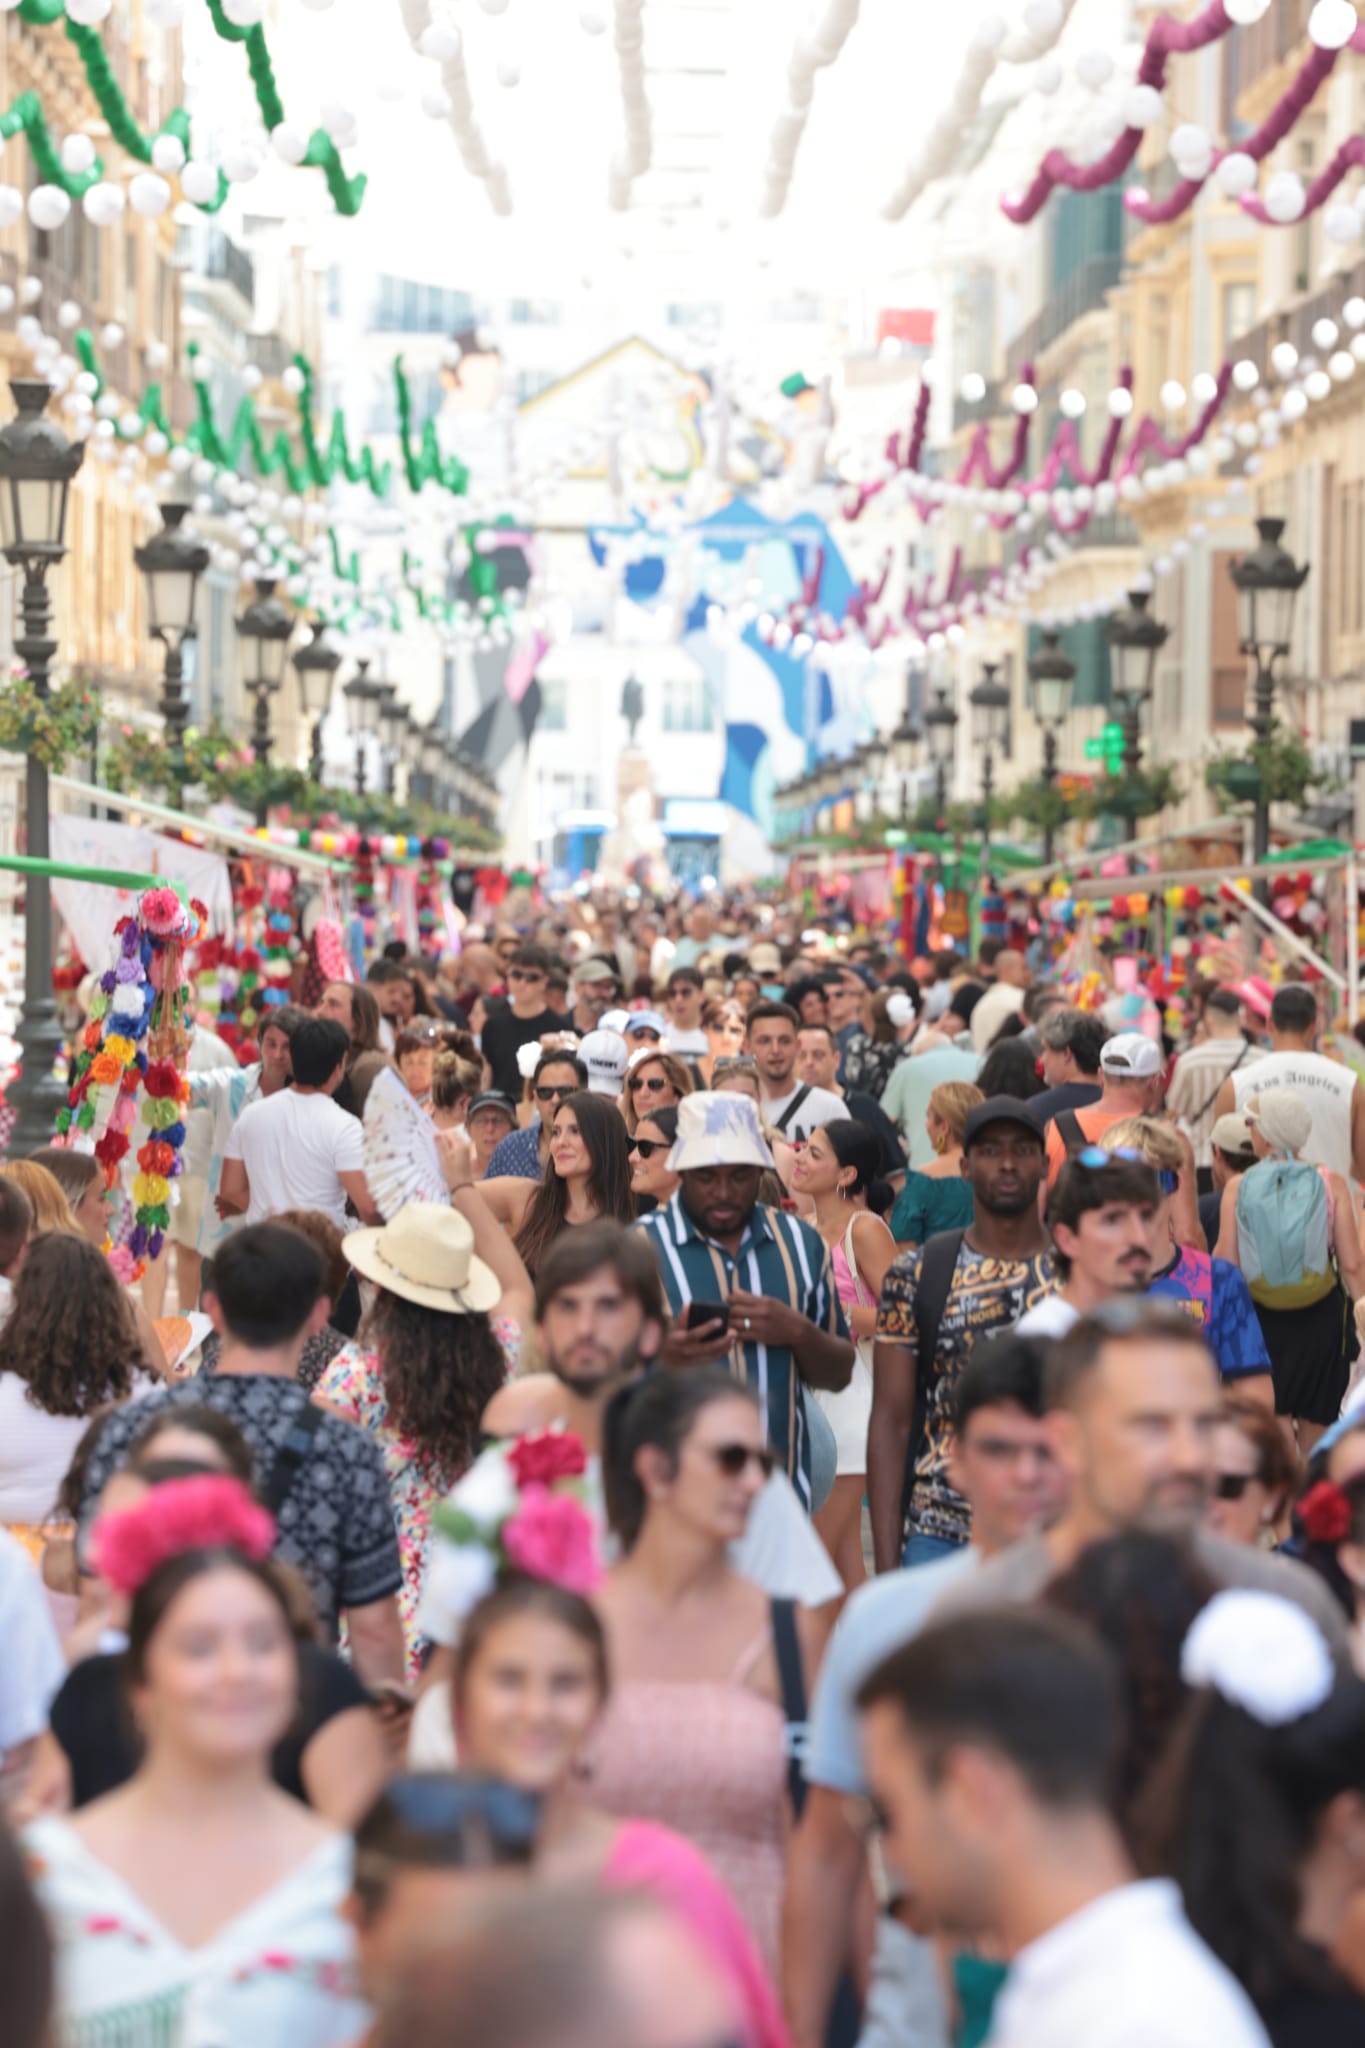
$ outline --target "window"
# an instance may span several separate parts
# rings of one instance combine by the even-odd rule
[[[560,303],[546,299],[512,298],[508,305],[508,319],[511,324],[524,325],[557,325],[561,317]]]
[[[561,680],[542,680],[539,684],[541,703],[538,725],[540,730],[546,732],[564,732],[567,726],[566,684]]]
[[[704,678],[698,677],[670,677],[665,679],[662,692],[662,727],[665,732],[711,732],[714,724],[710,694]]]
[[[1233,342],[1250,331],[1255,322],[1256,310],[1256,289],[1253,281],[1239,281],[1223,284],[1221,300],[1223,354],[1227,354]]]

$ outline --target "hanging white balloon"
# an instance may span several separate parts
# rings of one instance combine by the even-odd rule
[[[285,164],[296,167],[302,164],[308,152],[308,137],[304,130],[296,124],[285,122],[277,125],[270,133],[270,143],[277,157]]]
[[[1108,51],[1098,46],[1081,53],[1075,64],[1075,74],[1080,83],[1092,91],[1097,91],[1107,84],[1114,74],[1114,61]]]
[[[28,214],[32,224],[41,231],[54,232],[62,226],[70,215],[71,199],[61,187],[50,184],[38,184],[30,193],[28,199]]]
[[[1187,402],[1187,395],[1183,386],[1177,380],[1171,379],[1162,384],[1159,395],[1163,408],[1168,411],[1178,411],[1183,409]]]
[[[144,16],[149,25],[169,31],[178,28],[183,21],[185,10],[185,0],[144,0]]]
[[[154,374],[160,374],[168,368],[171,360],[171,352],[169,347],[164,341],[154,340],[147,344],[144,352],[147,369]]]
[[[1322,217],[1323,233],[1328,241],[1338,245],[1346,245],[1358,239],[1362,231],[1362,220],[1354,206],[1348,203],[1338,202],[1325,207]]]
[[[1270,358],[1272,367],[1280,377],[1286,378],[1293,374],[1299,362],[1299,352],[1294,344],[1286,340],[1278,343],[1272,348]]]
[[[978,372],[968,372],[962,377],[959,388],[960,395],[965,402],[971,404],[979,403],[985,397],[987,388],[986,379]]]
[[[172,192],[170,184],[156,172],[142,171],[133,177],[129,186],[129,202],[135,212],[145,218],[155,218],[165,213],[171,204]]]
[[[1340,51],[1349,43],[1359,24],[1359,19],[1351,0],[1317,0],[1308,19],[1308,36],[1317,47],[1329,51]]]
[[[202,159],[191,159],[184,167],[180,174],[180,187],[186,199],[197,205],[208,205],[216,198],[219,187],[219,176],[217,167]]]
[[[452,60],[461,50],[461,34],[455,23],[434,18],[422,32],[417,44],[422,55],[443,64]]]
[[[578,19],[581,27],[589,36],[599,36],[606,32],[608,24],[607,16],[599,7],[585,6],[580,9]]]
[[[1249,393],[1255,390],[1260,381],[1260,371],[1258,365],[1251,359],[1245,358],[1237,361],[1233,366],[1232,379],[1235,388],[1242,393]]]
[[[1231,22],[1237,26],[1251,26],[1263,18],[1270,6],[1272,0],[1224,0],[1224,11]]]
[[[185,165],[187,154],[183,143],[178,136],[171,134],[160,134],[153,141],[151,152],[152,169],[165,176],[173,176],[179,173]]]
[[[250,28],[258,25],[263,21],[265,10],[265,0],[222,0],[223,12],[236,27]]]
[[[508,90],[516,88],[520,83],[522,74],[520,61],[514,57],[505,57],[497,63],[496,74],[499,85]]]
[[[80,324],[82,317],[82,310],[78,302],[66,299],[59,307],[57,317],[59,326],[69,331]]]
[[[112,0],[66,0],[66,13],[71,20],[81,26],[94,27],[106,20],[112,10]]]
[[[1086,410],[1087,403],[1084,393],[1073,387],[1069,387],[1060,392],[1059,407],[1064,417],[1073,421],[1082,417]]]
[[[86,134],[75,132],[65,137],[62,143],[60,153],[63,168],[70,176],[83,176],[90,172],[96,160],[96,148],[92,139]]]
[[[8,227],[22,218],[24,211],[24,196],[18,188],[0,184],[0,227]]]
[[[1302,217],[1306,203],[1306,193],[1302,179],[1292,170],[1277,171],[1268,181],[1262,198],[1266,211],[1271,220],[1280,225],[1290,224]]]
[[[1215,186],[1226,197],[1234,198],[1242,196],[1255,188],[1260,173],[1256,159],[1245,151],[1231,151],[1220,159],[1212,174]]]
[[[223,162],[223,170],[230,183],[238,184],[250,182],[258,176],[262,168],[262,158],[255,150],[244,145],[239,145],[225,154]]]
[[[1143,83],[1130,88],[1121,101],[1122,118],[1126,126],[1134,129],[1145,130],[1161,120],[1163,113],[1163,104],[1160,92],[1154,87]]]

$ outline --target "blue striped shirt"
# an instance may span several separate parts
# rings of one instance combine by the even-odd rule
[[[685,1210],[679,1190],[669,1202],[633,1226],[647,1237],[654,1252],[671,1313],[676,1317],[690,1301],[721,1302],[736,1289],[782,1301],[828,1334],[847,1340],[848,1333],[824,1242],[814,1228],[778,1209],[757,1204],[735,1254],[702,1233]],[[805,1505],[810,1507],[810,1450],[797,1363],[790,1347],[735,1341],[730,1352],[730,1370],[754,1389],[762,1404],[768,1436]]]

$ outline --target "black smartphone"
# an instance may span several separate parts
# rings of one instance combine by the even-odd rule
[[[685,1305],[681,1318],[684,1328],[690,1331],[711,1327],[718,1334],[723,1330],[728,1330],[730,1310],[728,1301],[718,1302],[699,1302],[694,1300]]]

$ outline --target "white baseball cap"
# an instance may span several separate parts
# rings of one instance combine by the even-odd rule
[[[587,1033],[580,1042],[577,1054],[587,1067],[589,1092],[619,1098],[622,1094],[629,1053],[624,1038],[614,1031],[600,1029]]]
[[[1163,1055],[1158,1043],[1139,1032],[1128,1031],[1107,1039],[1102,1049],[1100,1063],[1102,1072],[1118,1078],[1147,1079],[1161,1074],[1164,1067]]]

